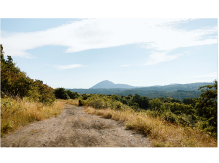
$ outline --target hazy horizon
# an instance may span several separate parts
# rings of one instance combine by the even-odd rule
[[[162,85],[158,85],[144,86],[137,86],[131,85],[129,85],[134,87],[134,88],[139,87],[146,87],[161,86],[173,85],[182,84],[193,84],[191,83],[170,83],[172,84]],[[92,87],[88,88],[64,88],[67,89],[89,89]],[[197,83],[213,83],[211,84],[215,83],[213,81],[211,82],[194,82]],[[101,82],[106,81],[110,81],[108,80],[105,80],[101,81],[95,84],[95,85]],[[109,82],[113,82],[115,84],[125,84],[123,83],[115,83],[112,81]],[[132,89],[132,88],[128,88],[128,89]],[[92,88],[94,86],[93,84]]]

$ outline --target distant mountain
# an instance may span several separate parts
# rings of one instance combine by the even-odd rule
[[[124,88],[129,89],[130,88],[134,88],[134,86],[132,86],[125,84],[114,84],[113,82],[106,80],[103,81],[99,83],[98,83],[89,89],[104,89],[119,88]]]
[[[111,94],[117,95],[121,95],[126,96],[130,94],[134,95],[138,94],[142,96],[146,96],[150,98],[165,97],[171,97],[177,99],[183,100],[185,98],[196,98],[200,96],[201,92],[201,91],[197,89],[201,86],[208,85],[212,85],[215,83],[198,83],[180,84],[176,84],[161,86],[138,87],[134,87],[129,85],[123,84],[114,84],[114,83],[107,80],[105,80],[95,85],[89,89],[69,89],[73,92],[76,92],[80,94],[98,94],[113,95]]]

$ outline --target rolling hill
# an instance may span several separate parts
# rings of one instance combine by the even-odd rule
[[[208,82],[203,83],[199,83],[181,84],[173,84],[162,86],[158,86],[140,87],[136,87],[124,84],[114,84],[114,83],[107,80],[106,80],[99,83],[98,83],[89,89],[69,89],[73,92],[76,92],[80,94],[99,94],[112,95],[112,94],[116,95],[120,95],[127,96],[130,94],[134,95],[138,94],[142,96],[146,96],[150,98],[165,97],[171,97],[177,99],[182,100],[185,98],[197,98],[201,95],[201,91],[197,89],[201,86],[208,85],[213,85],[213,81],[212,83],[206,83]]]
[[[103,81],[98,83],[89,89],[104,89],[102,88],[106,89],[119,88],[133,88],[135,87],[125,84],[114,84],[113,82],[106,80]]]

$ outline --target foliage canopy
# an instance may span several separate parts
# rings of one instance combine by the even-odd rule
[[[1,55],[1,95],[2,97],[7,96],[13,96],[13,97],[17,96],[21,98],[26,97],[27,97],[31,100],[37,101],[45,103],[51,103],[56,100],[53,92],[53,88],[49,87],[47,84],[43,84],[43,81],[38,80],[34,80],[27,76],[25,72],[23,72],[17,67],[15,65],[11,56],[7,56],[7,59],[4,58],[4,54],[2,52]]]

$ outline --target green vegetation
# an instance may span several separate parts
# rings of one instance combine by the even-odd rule
[[[111,96],[111,97],[103,95],[99,95],[95,94],[94,95],[90,95],[90,97],[89,97],[84,101],[83,101],[85,105],[88,105],[98,109],[105,108],[109,108],[109,107],[114,110],[121,110],[128,109],[129,107],[120,102],[113,98],[117,96]]]
[[[200,87],[200,89],[208,88],[202,91],[202,93],[199,98],[186,98],[182,100],[174,99],[170,97],[163,97],[155,98],[151,99],[147,97],[138,95],[139,94],[125,96],[113,95],[92,94],[88,95],[84,94],[81,97],[79,101],[79,105],[85,105],[90,106],[97,109],[105,109],[109,108],[113,110],[131,110],[137,112],[143,112],[150,116],[155,118],[159,117],[162,120],[175,125],[183,127],[195,128],[208,134],[216,138],[217,136],[217,80],[214,85],[209,85]]]
[[[202,129],[208,132],[217,134],[217,81],[215,81],[214,85],[208,85],[200,87],[199,89],[201,89],[203,93],[200,96],[196,102],[197,102],[195,107],[197,111],[197,115],[198,115],[201,117],[202,123],[201,125]],[[204,89],[205,88],[207,89]]]
[[[38,101],[39,102],[51,104],[55,101],[55,96],[53,92],[53,88],[49,87],[47,84],[43,84],[43,81],[38,80],[34,80],[28,77],[25,72],[22,72],[19,68],[15,66],[15,63],[13,63],[13,59],[9,56],[5,59],[3,54],[1,54],[1,96],[4,97],[8,96],[15,97],[17,96],[21,98],[26,97],[30,100]]]
[[[77,92],[73,92],[69,90],[65,90],[64,88],[57,88],[54,90],[55,96],[57,99],[75,99],[79,97],[79,94]]]
[[[59,99],[70,99],[69,95],[68,94],[65,90],[64,88],[57,88],[56,90],[55,88],[54,94],[55,92],[55,97]]]
[[[42,120],[49,117],[58,115],[64,107],[60,102],[57,102],[55,96],[53,88],[49,87],[47,84],[43,84],[43,81],[38,80],[34,80],[28,77],[25,72],[23,72],[13,63],[13,59],[9,56],[5,59],[1,49],[1,137],[5,134],[18,128],[18,127],[26,125],[36,120]]]

